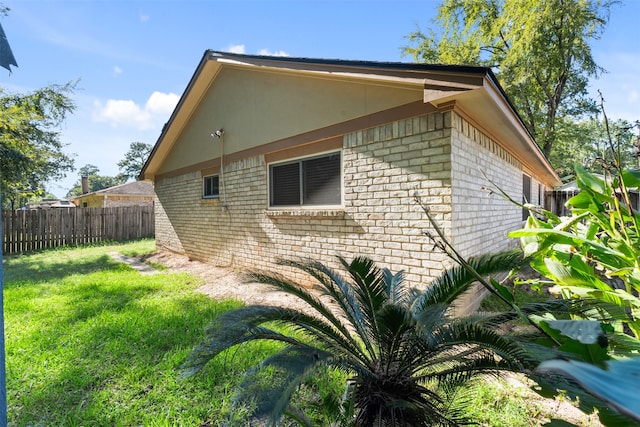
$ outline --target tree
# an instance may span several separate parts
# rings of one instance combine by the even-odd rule
[[[99,174],[99,168],[94,165],[88,164],[79,169],[80,177],[87,177],[88,181],[88,188],[89,192],[93,192],[118,185],[122,184],[126,182],[126,177],[119,175],[114,177],[110,176],[103,176]],[[74,197],[82,194],[82,183],[80,178],[67,194],[67,197]]]
[[[554,149],[551,154],[550,160],[560,177],[573,176],[576,161],[586,170],[593,173],[604,174],[603,164],[611,164],[614,160],[614,156],[620,155],[620,167],[625,168],[637,167],[638,163],[636,146],[638,138],[634,133],[635,125],[625,120],[617,120],[608,124],[604,120],[592,119],[568,123],[563,119],[559,121],[557,127],[558,145],[561,149]],[[615,152],[612,151],[608,141],[607,126],[615,139]]]
[[[119,167],[122,175],[128,179],[137,179],[153,147],[152,145],[141,142],[131,142],[129,150],[125,155],[124,159],[117,163]]]
[[[3,201],[9,205],[19,205],[31,196],[41,194],[47,181],[63,178],[67,172],[73,170],[73,159],[62,151],[65,145],[60,141],[60,134],[57,128],[62,124],[68,114],[76,108],[69,96],[75,88],[75,84],[69,83],[63,86],[52,85],[28,94],[8,94],[0,89],[0,190],[4,196]]]
[[[493,68],[523,121],[547,157],[552,154],[558,137],[558,119],[575,118],[595,111],[595,103],[588,97],[587,86],[589,77],[597,77],[603,70],[594,61],[589,42],[599,38],[608,21],[610,9],[615,0],[443,0],[436,19],[439,33],[431,30],[426,34],[418,31],[407,37],[413,46],[404,47],[405,54],[412,54],[417,61],[451,64],[480,65]]]
[[[367,257],[357,257],[351,263],[339,257],[343,270],[333,270],[316,261],[283,261],[282,264],[297,268],[314,278],[316,293],[277,274],[252,272],[251,280],[270,285],[306,302],[310,308],[305,310],[265,306],[250,306],[221,314],[208,329],[206,342],[194,349],[183,366],[183,377],[189,377],[202,369],[209,361],[229,348],[256,340],[271,340],[283,343],[282,349],[248,372],[236,394],[237,402],[253,406],[251,417],[261,425],[276,425],[284,413],[304,421],[305,425],[408,426],[455,425],[461,421],[455,408],[456,393],[462,393],[469,380],[479,375],[507,370],[519,371],[537,366],[537,361],[518,338],[498,328],[519,315],[512,312],[461,317],[451,316],[450,309],[460,296],[471,287],[476,277],[465,268],[453,267],[431,283],[423,293],[406,287],[402,273],[392,274],[386,269],[379,269]],[[340,411],[334,411],[330,420],[309,420],[291,403],[294,392],[306,380],[334,368],[349,375]],[[521,264],[523,259],[519,250],[473,258],[468,261],[475,274],[489,274],[510,269]],[[551,301],[520,308],[523,313],[543,313],[567,307],[563,301]],[[547,349],[544,356],[553,355],[553,349]],[[530,336],[545,340],[532,331]]]

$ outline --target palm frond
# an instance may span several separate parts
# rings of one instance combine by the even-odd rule
[[[505,360],[513,361],[514,364],[527,357],[519,343],[496,331],[468,321],[463,318],[449,323],[446,328],[442,328],[445,336],[440,347],[443,348],[460,345],[477,345],[483,348],[491,351],[496,355]],[[520,368],[514,365],[513,368]]]
[[[451,304],[462,294],[467,291],[477,278],[469,269],[458,265],[445,270],[442,275],[432,281],[424,292],[418,297],[414,303],[414,310],[418,312],[425,307],[435,304]],[[470,258],[467,262],[476,272],[482,276],[486,276],[498,273],[512,270],[523,265],[525,259],[523,255],[522,251],[515,249],[494,254],[488,254]]]
[[[412,313],[415,324],[415,333],[422,338],[427,348],[432,348],[438,345],[439,339],[435,333],[441,326],[449,321],[447,313],[450,307],[448,304],[432,304]]]
[[[382,269],[382,273],[387,289],[387,298],[389,303],[407,307],[411,299],[411,294],[409,289],[404,285],[405,275],[404,271],[402,270],[394,274],[388,269]]]
[[[376,317],[376,313],[387,301],[386,288],[381,270],[377,268],[372,260],[366,257],[356,257],[349,264],[343,257],[338,257],[339,261],[346,270],[352,280],[354,293],[358,304],[360,314],[364,322],[364,329],[369,337],[377,343],[380,342],[379,332],[379,328]]]
[[[391,304],[387,304],[379,310],[376,315],[379,326],[379,340],[377,344],[379,348],[380,359],[386,362],[386,370],[390,369],[390,365],[398,362],[403,356],[403,347],[411,344],[415,335],[412,331],[414,323],[406,310],[396,305]]]
[[[513,366],[507,361],[503,359],[497,358],[489,352],[486,352],[480,356],[476,355],[475,357],[459,360],[448,368],[438,370],[423,378],[426,380],[436,380],[440,386],[447,385],[447,387],[460,387],[479,375],[497,375],[502,372],[509,371],[513,371]]]
[[[256,368],[247,372],[234,397],[235,404],[255,403],[251,417],[253,421],[271,426],[276,426],[283,414],[290,409],[291,397],[301,383],[319,368],[324,366],[328,360],[332,357],[331,353],[323,351],[313,347],[302,345],[286,347],[274,355],[266,359]],[[292,408],[292,412],[298,412]]]
[[[271,340],[294,344],[299,344],[296,339],[270,330],[258,325],[271,321],[281,319],[285,310],[276,307],[262,306],[250,306],[227,312],[218,316],[207,329],[207,341],[197,346],[189,355],[181,368],[181,378],[186,378],[192,376],[203,368],[209,361],[228,348],[247,342],[255,340]]]
[[[371,342],[371,335],[367,328],[366,320],[363,314],[354,289],[354,285],[342,277],[339,273],[319,262],[311,260],[303,262],[283,260],[278,263],[300,269],[315,278],[318,282],[317,287],[325,296],[329,297],[335,306],[339,308],[341,314],[350,324],[367,350],[370,358],[376,353],[375,348]]]
[[[344,340],[349,341],[349,347],[355,350],[361,348],[353,338],[347,328],[340,319],[336,316],[331,308],[326,306],[322,301],[317,298],[308,290],[289,280],[280,275],[258,272],[256,271],[248,273],[248,277],[253,281],[271,286],[281,291],[296,297],[305,302],[318,312],[320,318],[327,320],[341,335]],[[281,261],[281,264],[299,268],[308,273],[315,271],[314,266],[303,263],[292,261]],[[317,281],[326,280],[326,278],[318,274]]]
[[[492,313],[482,313],[485,317],[476,321],[487,327],[494,328],[513,320],[519,318],[523,315],[527,317],[533,315],[543,315],[547,313],[555,315],[564,315],[581,313],[585,310],[591,309],[584,306],[584,301],[579,300],[553,299],[547,299],[549,300],[530,303],[524,305],[520,307],[520,313],[513,311],[508,311]]]

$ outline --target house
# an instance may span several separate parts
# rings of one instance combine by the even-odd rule
[[[40,209],[63,208],[74,208],[77,206],[70,201],[62,199],[43,199],[40,201],[32,202],[28,202],[25,209]]]
[[[84,194],[70,199],[76,206],[86,208],[101,208],[131,206],[153,206],[155,196],[152,182],[139,181],[135,181]]]
[[[569,199],[581,192],[576,180],[572,180],[560,186],[546,192],[545,197],[544,206],[553,213],[560,216],[571,216],[571,210],[566,204]],[[628,188],[629,200],[631,204],[631,208],[640,213],[640,192],[638,188]],[[602,174],[594,173],[593,176],[598,179],[603,181],[611,178]],[[622,203],[626,204],[619,190],[615,189],[618,197]]]
[[[523,210],[502,198],[482,190],[491,181],[515,199],[542,203],[545,192],[561,182],[514,110],[490,69],[482,67],[455,66],[258,56],[206,51],[169,121],[165,125],[139,177],[154,183],[156,195],[156,240],[159,247],[222,266],[274,270],[276,259],[305,257],[333,264],[337,253],[348,259],[365,254],[393,271],[404,270],[410,284],[423,285],[441,272],[446,258],[423,233],[431,225],[414,199],[414,191],[427,204],[452,243],[464,255],[499,251],[518,244],[505,236],[507,232],[523,226]]]

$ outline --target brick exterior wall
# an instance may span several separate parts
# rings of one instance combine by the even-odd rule
[[[267,166],[263,155],[224,165],[224,176],[220,177],[220,199],[202,199],[202,175],[198,172],[157,180],[156,184],[156,239],[159,246],[217,265],[236,268],[277,270],[289,275],[294,274],[275,265],[277,258],[311,258],[335,266],[335,255],[342,255],[348,260],[357,255],[366,255],[394,272],[405,270],[407,280],[414,286],[424,286],[450,262],[440,253],[433,250],[433,245],[422,232],[431,227],[424,213],[414,200],[414,191],[432,211],[448,236],[470,253],[500,247],[500,233],[512,223],[512,209],[504,210],[497,198],[488,199],[477,190],[483,181],[478,178],[476,157],[485,166],[490,177],[499,177],[498,182],[508,184],[509,190],[517,191],[518,166],[511,164],[467,134],[469,125],[453,112],[430,114],[348,134],[343,137],[343,209],[326,211],[292,210],[268,210]],[[499,232],[490,242],[477,244],[487,232]],[[483,213],[479,206],[491,207],[491,212]]]
[[[452,239],[456,249],[466,256],[477,254],[497,252],[516,246],[517,241],[506,238],[506,233],[522,227],[522,210],[499,194],[487,191],[496,186],[516,200],[520,201],[522,197],[522,166],[517,160],[493,140],[475,127],[460,115],[454,114],[452,122],[452,197],[453,209],[452,220],[455,225]]]

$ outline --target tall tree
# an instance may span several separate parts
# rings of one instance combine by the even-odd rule
[[[3,202],[10,205],[18,205],[29,197],[41,193],[47,181],[63,178],[67,172],[73,170],[73,159],[63,152],[64,145],[60,140],[59,127],[70,113],[76,108],[70,97],[75,88],[75,83],[68,83],[64,85],[52,85],[27,94],[9,94],[0,89],[0,190],[4,196]]]
[[[88,188],[89,192],[93,192],[118,185],[122,184],[126,182],[126,177],[119,175],[113,177],[100,175],[99,169],[96,165],[87,164],[79,169],[80,177],[87,177],[88,181]],[[82,183],[80,178],[67,194],[67,197],[72,197],[82,195]]]
[[[128,179],[137,179],[153,147],[152,145],[141,142],[132,142],[129,149],[125,155],[124,159],[117,163],[119,167],[122,175]]]
[[[595,110],[595,103],[588,97],[587,86],[590,77],[596,77],[604,70],[595,63],[590,46],[591,41],[599,38],[609,19],[610,8],[617,0],[443,0],[435,21],[438,31],[431,30],[426,34],[420,31],[412,33],[408,38],[412,45],[404,48],[405,54],[412,54],[417,61],[451,64],[480,65],[493,67],[507,94],[546,156],[551,154],[558,136],[557,124],[559,119],[580,117]]]
[[[622,168],[633,168],[638,166],[637,151],[636,145],[638,140],[635,127],[640,125],[635,125],[625,120],[617,120],[607,123],[597,118],[573,122],[568,122],[561,119],[557,124],[558,149],[554,149],[551,154],[550,160],[560,177],[573,176],[575,162],[579,162],[585,170],[593,173],[602,174],[606,166],[615,162],[620,164]],[[608,126],[612,139],[613,147],[611,147],[607,131]]]

